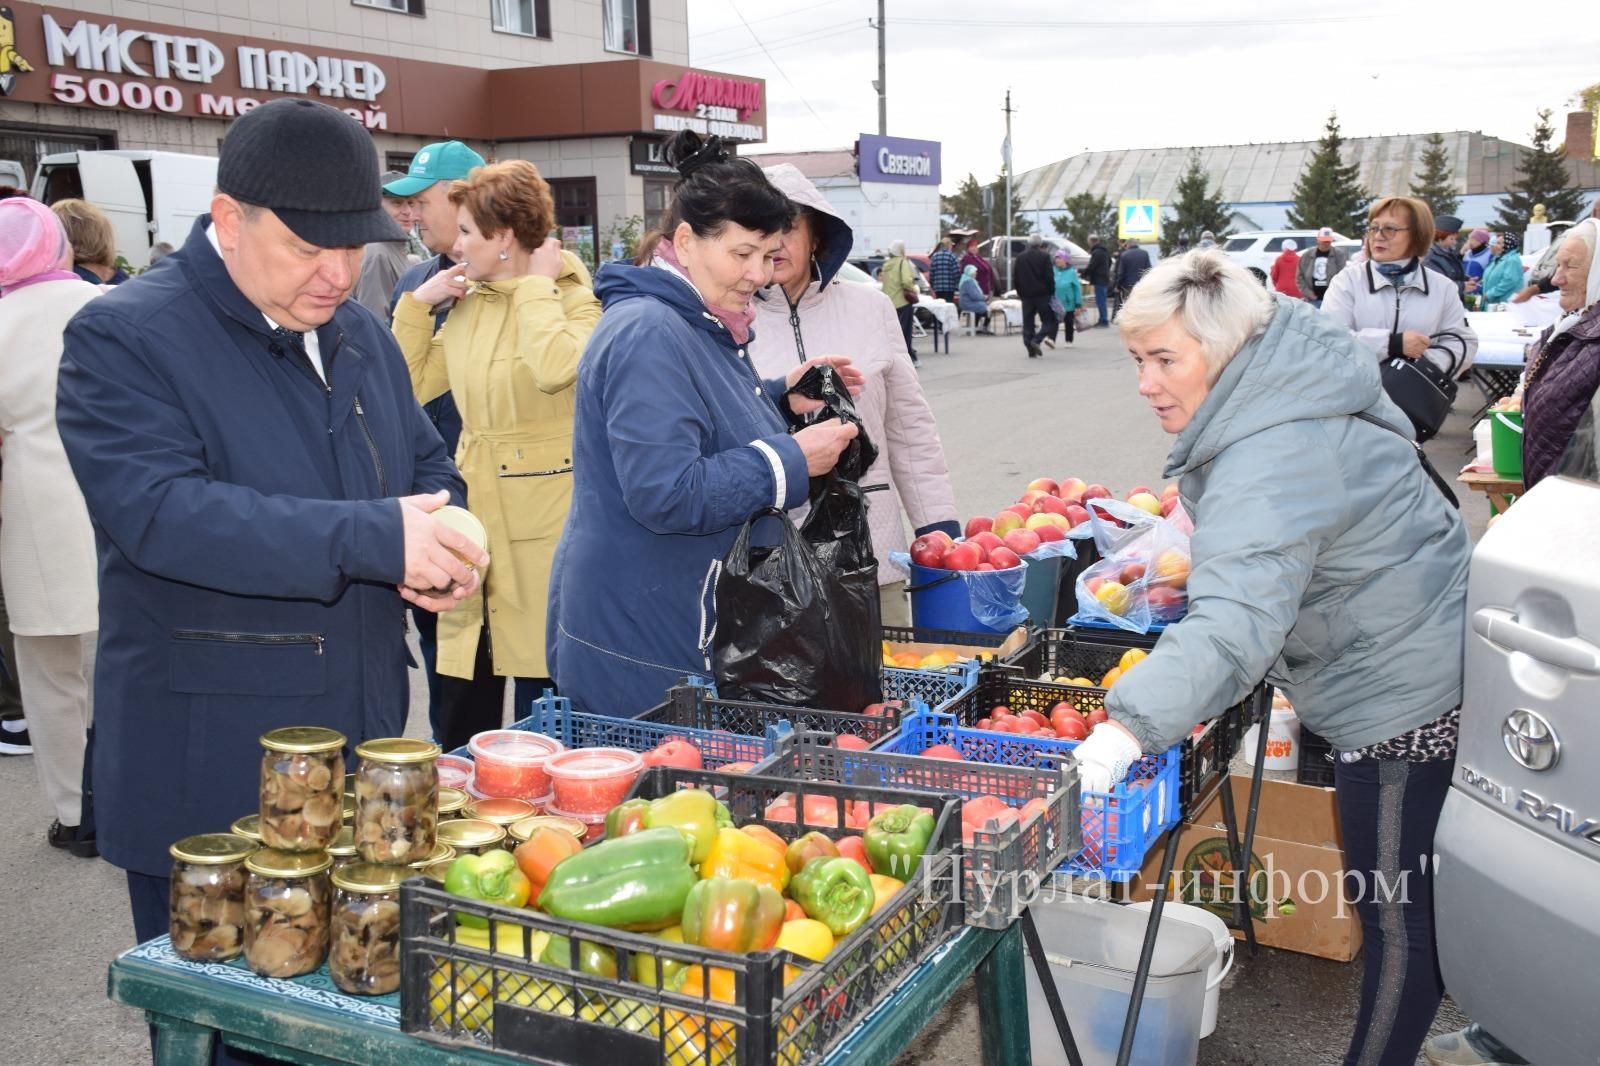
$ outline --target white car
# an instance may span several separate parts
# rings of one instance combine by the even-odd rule
[[[1316,244],[1317,230],[1295,230],[1291,231],[1268,231],[1238,234],[1224,238],[1222,250],[1231,259],[1250,270],[1264,285],[1267,281],[1272,264],[1282,252],[1284,240],[1293,239],[1298,251],[1304,251]],[[1346,243],[1351,240],[1335,231],[1335,244]]]

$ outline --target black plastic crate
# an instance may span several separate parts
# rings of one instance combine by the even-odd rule
[[[819,1061],[962,923],[962,908],[957,886],[960,835],[958,799],[913,791],[657,767],[642,773],[632,795],[652,799],[682,788],[708,788],[725,799],[738,826],[760,822],[787,840],[818,827],[761,818],[777,799],[793,796],[800,811],[807,796],[831,798],[842,816],[849,802],[933,806],[938,823],[917,875],[886,905],[845,938],[818,964],[776,949],[740,955],[552,917],[536,910],[501,906],[455,897],[417,878],[402,885],[401,1030],[442,1045],[494,1050],[519,1061],[558,1064],[725,1066],[798,1066]],[[459,913],[488,919],[496,935],[494,953],[462,940],[453,917]],[[583,972],[575,963],[579,946],[594,945],[613,953],[618,978]],[[574,950],[567,967],[539,961],[549,936],[567,937]],[[673,986],[665,977],[671,964],[703,968],[698,992]],[[635,971],[635,961],[654,960],[648,970]]]
[[[749,736],[766,736],[769,729],[786,722],[795,730],[854,734],[872,744],[897,728],[904,708],[886,704],[882,716],[735,700],[720,699],[712,690],[698,684],[682,684],[669,689],[665,702],[641,714],[639,720],[701,730],[717,730]],[[914,697],[905,704],[911,707]]]
[[[777,752],[759,767],[757,773],[793,779],[933,791],[969,799],[991,795],[1018,809],[1037,797],[1046,804],[1037,816],[996,829],[979,828],[963,846],[963,896],[966,923],[983,928],[1004,928],[1018,917],[1041,883],[1057,867],[1082,849],[1077,764],[1065,757],[1056,770],[938,759],[912,755],[836,748],[830,734],[802,733],[779,739]]]
[[[1307,728],[1302,721],[1299,739],[1299,762],[1297,781],[1302,784],[1333,788],[1335,782],[1335,755],[1330,742]]]

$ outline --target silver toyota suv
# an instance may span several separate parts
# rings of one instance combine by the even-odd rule
[[[1435,836],[1438,953],[1448,992],[1474,1020],[1524,1058],[1543,1066],[1600,1062],[1600,744],[1600,484],[1588,477],[1550,477],[1540,482],[1485,534],[1475,551],[1469,584],[1465,692],[1455,780]]]

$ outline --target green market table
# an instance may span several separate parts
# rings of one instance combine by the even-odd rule
[[[399,996],[351,997],[337,990],[324,967],[293,981],[258,977],[240,963],[194,964],[177,956],[164,936],[127,951],[111,963],[107,990],[112,1001],[143,1010],[158,1033],[155,1066],[207,1066],[215,1041],[305,1066],[391,1066],[503,1066],[522,1061],[489,1051],[434,1044],[399,1031]],[[901,1053],[970,975],[977,975],[984,1066],[1006,1066],[1030,1062],[1022,932],[1016,922],[1003,931],[964,927],[943,944],[822,1061],[827,1064],[888,1064]]]

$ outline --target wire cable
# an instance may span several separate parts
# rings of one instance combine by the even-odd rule
[[[826,129],[827,125],[772,55],[745,19],[734,0],[729,0],[729,6],[742,22],[752,38],[786,83],[816,121]]]

